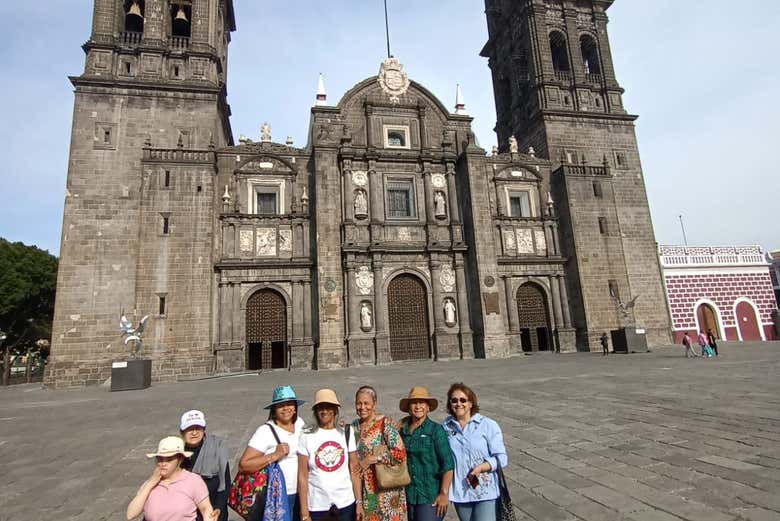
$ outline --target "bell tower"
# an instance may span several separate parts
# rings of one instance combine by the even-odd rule
[[[537,154],[554,162],[550,185],[560,223],[562,252],[565,256],[572,316],[577,332],[578,349],[585,350],[596,346],[600,333],[628,325],[645,330],[650,344],[669,343],[670,321],[667,312],[654,235],[634,127],[637,117],[626,112],[614,68],[607,28],[607,11],[615,0],[485,0],[489,39],[481,54],[488,58],[493,80],[497,116],[496,129],[500,150],[507,151],[510,136],[515,136],[521,151],[533,147]],[[634,309],[626,315],[625,304],[636,299]]]
[[[150,150],[206,151],[233,144],[226,93],[228,47],[235,22],[232,0],[95,0],[91,35],[83,47],[86,56],[83,74],[69,78],[75,88],[74,111],[65,200],[57,296],[54,319],[51,363],[46,376],[48,384],[62,386],[100,383],[109,377],[112,360],[127,354],[117,335],[117,313],[124,307],[129,316],[149,314],[169,319],[155,321],[158,336],[174,328],[170,318],[176,315],[170,307],[177,297],[168,294],[167,279],[182,276],[208,287],[208,280],[191,267],[207,262],[211,244],[206,239],[204,252],[182,256],[174,249],[176,227],[210,225],[209,180],[197,185],[202,202],[177,205],[178,193],[194,175],[203,175],[212,166],[184,171],[160,162],[150,164],[149,157],[174,157],[150,154]],[[197,217],[177,215],[177,208],[185,208]],[[158,184],[169,191],[154,192]]]

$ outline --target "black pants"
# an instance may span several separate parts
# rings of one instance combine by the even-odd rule
[[[711,346],[714,351],[716,356],[718,356],[718,348],[716,343],[714,341],[711,345]]]
[[[311,521],[354,521],[356,514],[356,506],[353,502],[352,504],[340,509],[334,507],[330,510],[322,511],[310,511]]]

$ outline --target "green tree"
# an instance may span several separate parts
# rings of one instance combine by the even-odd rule
[[[43,339],[50,341],[54,307],[58,261],[56,257],[34,246],[28,246],[20,242],[12,243],[0,237],[0,329],[8,336],[2,347],[15,354],[27,352],[36,347],[36,340]]]

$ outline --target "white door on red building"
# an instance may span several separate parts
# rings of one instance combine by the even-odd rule
[[[762,339],[759,322],[754,307],[749,303],[745,301],[740,301],[735,308],[735,313],[741,340],[744,341],[761,341]]]

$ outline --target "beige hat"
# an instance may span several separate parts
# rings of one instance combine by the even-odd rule
[[[438,406],[438,400],[430,396],[427,389],[422,386],[415,386],[410,391],[408,397],[400,400],[399,407],[401,411],[409,413],[409,405],[410,401],[419,400],[424,400],[428,402],[430,411],[434,411]]]
[[[340,407],[341,405],[337,398],[335,391],[328,389],[320,389],[315,393],[315,397],[313,405],[313,408],[322,403],[326,403],[338,406]]]
[[[157,451],[154,453],[147,453],[147,458],[153,458],[159,456],[164,457],[168,457],[180,454],[187,458],[192,456],[193,452],[184,450],[184,440],[177,436],[170,436],[160,440]]]

